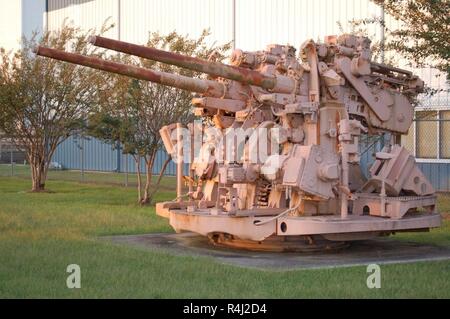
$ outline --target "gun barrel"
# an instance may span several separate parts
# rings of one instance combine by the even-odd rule
[[[100,47],[160,62],[177,66],[191,70],[208,74],[212,76],[225,78],[247,84],[261,87],[265,89],[273,89],[276,85],[276,78],[264,75],[259,72],[239,67],[227,65],[214,61],[207,61],[199,58],[187,56],[175,53],[116,40],[97,36],[91,36],[89,42],[94,45]]]
[[[109,72],[123,75],[142,80],[149,81],[185,90],[205,94],[214,97],[222,97],[224,94],[224,86],[214,81],[194,78],[147,69],[106,60],[95,57],[91,57],[40,46],[33,51],[38,55],[54,59],[88,67]]]

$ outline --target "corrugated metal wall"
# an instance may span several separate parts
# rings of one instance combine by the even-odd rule
[[[115,0],[49,0],[48,5],[47,26],[49,30],[55,30],[61,27],[64,22],[71,23],[85,30],[95,29],[99,30],[103,24],[108,18],[110,23],[114,23],[116,26],[110,30],[104,35],[108,37],[117,38],[118,7]]]
[[[58,29],[65,19],[85,29],[98,28],[108,19],[116,25],[105,36],[135,43],[145,43],[149,33],[157,31],[164,34],[174,31],[196,37],[206,28],[210,28],[211,32],[210,43],[223,43],[233,40],[233,22],[235,27],[236,47],[246,50],[259,50],[272,43],[290,44],[298,48],[303,41],[309,38],[316,40],[326,35],[340,33],[339,22],[345,32],[351,31],[348,21],[356,19],[380,17],[381,9],[368,0],[235,0],[235,19],[233,19],[233,0],[55,0],[49,0],[48,29]],[[100,170],[117,170],[117,151],[98,141],[92,139],[85,142],[85,159],[83,163],[85,169]],[[449,190],[450,163],[421,163],[425,173],[439,190]],[[80,168],[80,149],[74,146],[72,137],[59,147],[54,159],[69,168]],[[412,70],[422,77],[424,81],[436,88],[448,88],[445,77],[437,77],[434,69]],[[435,106],[448,105],[448,92],[426,100],[424,105]],[[369,34],[374,41],[380,39],[381,33],[379,27],[372,26],[367,29]],[[362,156],[362,165],[365,172],[371,161],[372,154],[369,150]],[[386,26],[394,28],[399,24],[390,17],[386,17]],[[167,155],[161,152],[155,166],[157,171]],[[172,162],[166,171],[170,174],[175,174],[175,167]],[[120,170],[123,171],[125,166],[125,156],[121,155]],[[129,158],[128,163],[129,171],[134,171],[134,162]],[[406,61],[401,60],[400,65],[406,65]]]
[[[116,25],[106,36],[136,43],[145,43],[149,32],[167,33],[175,30],[180,33],[198,36],[205,27],[211,30],[211,42],[224,43],[232,40],[233,20],[233,0],[71,0],[49,0],[48,29],[58,29],[65,19],[85,29],[99,28],[107,18]],[[245,50],[255,50],[260,49],[271,43],[289,43],[297,47],[308,38],[319,39],[326,35],[339,33],[338,21],[348,31],[348,20],[380,16],[380,9],[368,0],[277,0],[236,0],[236,46]],[[369,32],[373,37],[380,37],[380,28],[370,27]]]
[[[237,18],[237,47],[252,50],[260,49],[271,43],[288,43],[297,48],[307,39],[322,39],[326,35],[336,34],[340,33],[338,22],[340,22],[344,28],[348,27],[347,22],[352,19],[357,19],[374,16],[379,16],[380,12],[379,8],[370,1],[348,0],[335,0],[331,1],[325,0],[304,1],[288,0],[281,1],[265,0],[251,0],[241,1],[237,0],[236,10]],[[379,28],[371,28],[370,33],[379,36]]]
[[[117,148],[91,137],[84,138],[71,136],[58,147],[52,160],[61,164],[64,169],[95,171],[135,172],[137,171],[135,162],[132,156],[124,154]],[[160,150],[157,155],[153,169],[153,174],[159,174],[161,168],[168,157],[166,151]],[[166,175],[176,175],[176,166],[172,160],[168,165],[165,171]],[[141,160],[141,172],[145,172],[145,165],[144,160]],[[188,174],[188,165],[185,165],[185,174]]]
[[[180,1],[174,0],[159,0],[155,1],[139,0],[128,1],[126,0],[120,0],[121,17],[120,28],[120,38],[125,41],[129,41],[135,43],[144,43],[147,41],[149,32],[158,32],[166,34],[175,30],[180,33],[184,34],[188,34],[193,37],[199,36],[203,29],[210,28],[212,34],[211,41],[216,41],[219,43],[225,43],[232,40],[232,1],[187,0]]]
[[[433,186],[437,191],[448,192],[450,191],[450,163],[418,163],[418,166],[429,180]]]

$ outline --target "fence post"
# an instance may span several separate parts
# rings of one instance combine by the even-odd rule
[[[121,171],[121,145],[119,141],[117,143],[117,153],[116,160],[117,162],[116,167],[117,173],[120,173]]]
[[[128,187],[128,154],[125,154],[125,187]]]
[[[81,157],[81,181],[84,182],[84,149],[85,145],[84,140],[84,136],[85,135],[81,134],[81,153],[80,151]]]
[[[10,156],[11,172],[11,176],[14,176],[14,169],[13,154],[13,150],[11,147],[10,152]]]

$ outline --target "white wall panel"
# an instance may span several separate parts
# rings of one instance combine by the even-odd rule
[[[248,50],[255,50],[263,48],[268,44],[274,43],[283,44],[288,43],[298,48],[305,39],[322,40],[325,35],[340,34],[338,22],[340,22],[345,31],[349,31],[348,20],[379,16],[380,12],[379,8],[368,0],[313,0],[281,0],[277,1],[269,0],[237,0],[237,37],[236,42],[238,47]],[[372,35],[379,37],[380,33],[379,28],[370,27],[368,31]]]
[[[36,32],[38,35],[42,33],[44,25],[45,11],[45,0],[22,0],[22,34],[27,38],[29,38]]]
[[[64,22],[72,23],[76,26],[79,26],[85,30],[94,29],[99,30],[107,19],[109,23],[113,23],[117,25],[104,35],[113,38],[117,38],[118,34],[117,20],[118,14],[118,4],[117,0],[49,0],[48,26],[49,30],[60,28]]]
[[[14,1],[8,0],[0,0],[0,47],[2,47],[9,51],[19,48],[21,35],[22,31],[21,18],[21,1],[15,0]]]
[[[211,41],[216,41],[221,44],[232,40],[232,8],[231,1],[219,0],[185,0],[181,1],[177,0],[121,0],[121,40],[137,43],[144,43],[147,41],[149,32],[158,32],[165,34],[174,31],[183,34],[188,34],[192,37],[198,37],[204,29],[210,28],[212,34]]]

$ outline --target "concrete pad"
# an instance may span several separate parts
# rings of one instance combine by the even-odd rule
[[[171,233],[154,233],[152,234],[102,237],[101,239],[115,243],[148,250],[160,250],[177,255],[204,256],[211,257],[219,262],[238,266],[262,269],[279,270],[347,267],[375,263],[380,264],[407,263],[423,261],[450,260],[450,247],[442,247],[425,244],[399,241],[388,238],[384,238],[354,242],[348,247],[339,251],[306,253],[290,253],[254,252],[213,246],[206,238],[192,233],[175,234]]]

